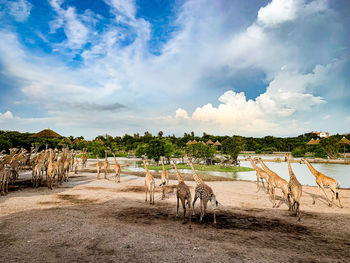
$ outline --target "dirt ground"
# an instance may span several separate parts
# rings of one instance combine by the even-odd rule
[[[213,182],[208,183],[213,189],[220,204],[217,210],[217,224],[213,225],[213,212],[210,206],[203,223],[199,223],[199,202],[196,203],[196,215],[192,217],[192,230],[186,224],[182,224],[182,210],[180,210],[180,218],[176,218],[175,181],[171,181],[167,200],[160,200],[161,192],[158,187],[155,196],[155,206],[144,202],[143,178],[122,174],[120,184],[116,184],[113,180],[96,180],[96,174],[86,173],[72,176],[69,182],[50,190],[45,187],[34,189],[30,187],[22,187],[0,198],[0,262],[164,262],[350,262],[350,190],[342,190],[341,195],[344,208],[340,208],[336,205],[328,207],[323,196],[312,206],[312,202],[316,187],[304,187],[301,203],[302,216],[301,221],[289,216],[286,204],[274,210],[267,194],[261,190],[256,194],[256,183],[239,181]],[[193,195],[195,182],[187,182],[191,186]]]

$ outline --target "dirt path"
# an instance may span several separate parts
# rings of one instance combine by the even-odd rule
[[[256,183],[239,181],[231,182],[210,182],[220,204],[217,215],[217,225],[212,225],[213,217],[211,208],[203,223],[198,223],[198,215],[194,216],[192,230],[179,218],[175,218],[176,206],[174,188],[170,189],[169,198],[165,201],[160,201],[161,191],[157,188],[155,205],[144,204],[143,178],[122,174],[122,184],[116,184],[112,181],[95,180],[95,174],[80,174],[64,185],[51,191],[44,187],[36,189],[26,188],[12,192],[0,198],[0,262],[67,262],[71,261],[88,262],[94,261],[105,262],[239,262],[348,262],[350,254],[350,190],[343,190],[342,195],[344,208],[328,207],[323,198],[312,206],[312,196],[317,188],[305,187],[301,205],[302,217],[301,223],[289,215],[285,203],[278,209],[273,209],[267,195],[261,191],[256,193]],[[194,182],[189,182],[193,195]],[[169,183],[175,185],[175,180]]]

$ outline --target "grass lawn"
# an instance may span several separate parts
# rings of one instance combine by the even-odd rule
[[[254,169],[247,167],[238,167],[230,166],[210,165],[202,166],[204,165],[198,165],[194,164],[194,166],[195,170],[200,171],[208,171],[227,172],[241,172],[254,171]],[[191,169],[191,167],[185,164],[177,164],[177,168],[180,169]],[[148,168],[151,170],[162,170],[162,166],[152,166],[148,165]],[[168,170],[174,169],[173,168],[173,166],[168,164],[169,165],[165,165],[165,169]],[[143,167],[143,165],[140,165],[140,167]]]

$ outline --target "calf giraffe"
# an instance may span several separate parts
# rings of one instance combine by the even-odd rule
[[[257,183],[257,193],[260,189],[259,179],[260,179],[263,187],[263,189],[265,189],[265,185],[264,184],[263,179],[265,179],[266,185],[266,192],[269,193],[269,176],[264,170],[257,166],[250,156],[249,155],[248,160],[250,160],[251,164],[256,171]]]
[[[117,161],[115,154],[116,153],[113,153],[114,161],[115,161],[115,165],[114,169],[116,174],[115,181],[115,182],[120,183],[120,179],[121,167]]]
[[[289,190],[289,194],[288,198],[290,203],[290,209],[291,213],[298,217],[298,220],[300,220],[300,199],[302,195],[302,187],[300,183],[297,179],[293,171],[292,170],[290,162],[290,157],[289,155],[285,157],[287,157],[289,174],[290,178],[288,185]]]
[[[184,214],[183,217],[183,223],[185,223],[186,210],[186,206],[188,206],[189,212],[189,228],[191,228],[191,193],[189,188],[185,183],[182,177],[179,173],[177,169],[176,164],[177,163],[173,162],[173,166],[175,170],[178,182],[176,196],[177,194],[177,210],[176,215],[178,218],[179,204],[179,200],[181,200],[182,205]]]
[[[145,160],[143,160],[143,161],[145,168],[146,172],[145,179],[145,187],[146,197],[145,202],[147,202],[147,194],[149,191],[150,195],[150,204],[154,204],[154,200],[155,182],[153,176],[151,175],[149,171]]]
[[[166,196],[166,189],[168,185],[168,173],[166,171],[164,164],[164,157],[159,157],[161,158],[162,168],[161,181],[162,181],[160,185],[158,186],[162,186],[162,201]]]
[[[212,189],[206,184],[204,182],[197,174],[190,159],[188,161],[188,166],[189,164],[192,169],[193,175],[194,180],[195,180],[197,185],[195,189],[195,195],[194,200],[192,206],[193,214],[195,214],[194,207],[195,203],[198,198],[200,198],[200,223],[206,213],[207,205],[208,201],[210,201],[212,207],[214,212],[214,225],[216,222],[216,220],[215,205],[217,208],[218,204],[215,194],[214,194]]]
[[[288,206],[289,208],[288,195],[288,182],[279,176],[274,172],[267,167],[264,163],[260,157],[259,159],[258,159],[266,173],[269,175],[270,195],[270,199],[272,194],[273,198],[273,209],[274,207],[278,208],[281,204],[283,200],[287,201],[288,202]],[[276,188],[280,188],[282,190],[283,194],[283,198],[280,199],[280,201],[276,207],[275,192]]]
[[[331,206],[332,206],[334,200],[334,196],[338,199],[339,205],[342,209],[343,207],[340,200],[339,192],[337,189],[337,182],[333,178],[329,177],[318,171],[305,159],[301,159],[301,163],[305,163],[308,167],[311,172],[316,178],[316,182],[318,186],[317,192],[316,196],[313,201],[314,205],[317,198],[318,200],[318,194],[320,187],[324,193],[330,207]],[[330,201],[328,197],[324,188],[324,186],[328,186],[331,189],[332,193],[332,200]]]

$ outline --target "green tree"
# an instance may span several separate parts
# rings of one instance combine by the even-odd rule
[[[234,165],[238,164],[237,163],[237,159],[239,154],[244,148],[244,140],[243,138],[238,136],[233,136],[235,137],[230,137],[226,139],[222,142],[222,146],[224,153],[228,154],[233,161]]]
[[[154,159],[157,165],[159,161],[161,156],[164,156],[164,147],[165,143],[161,140],[157,139],[153,139],[148,143],[148,147],[146,149],[146,154],[149,159]]]

